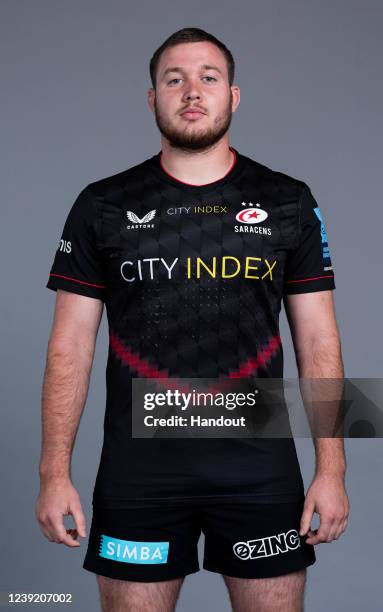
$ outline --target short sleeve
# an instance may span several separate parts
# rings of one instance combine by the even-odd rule
[[[61,289],[105,301],[106,287],[97,243],[95,227],[96,220],[95,211],[95,203],[88,185],[80,193],[71,208],[66,219],[62,234],[53,262],[46,287],[55,291]]]
[[[323,217],[319,207],[309,187],[305,185],[299,201],[298,213],[299,219],[299,239],[296,248],[289,251],[285,265],[284,278],[284,294],[293,294],[335,289],[334,271],[331,260],[329,246]]]

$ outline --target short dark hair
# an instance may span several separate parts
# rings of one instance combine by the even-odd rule
[[[232,85],[234,80],[235,66],[233,55],[227,47],[213,35],[199,28],[184,28],[169,36],[154,53],[150,61],[150,76],[153,88],[156,89],[156,73],[160,57],[166,48],[172,47],[182,43],[205,42],[205,41],[213,43],[222,51],[225,56],[228,70],[228,78],[230,86]]]

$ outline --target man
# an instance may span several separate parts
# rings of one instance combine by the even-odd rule
[[[84,514],[70,474],[71,453],[87,393],[96,337],[105,302],[110,337],[107,370],[107,397],[102,454],[93,495],[93,515],[84,567],[97,575],[103,611],[173,611],[185,575],[198,571],[197,543],[202,529],[205,535],[204,568],[223,575],[234,611],[303,611],[306,568],[315,562],[314,544],[336,540],[347,526],[348,502],[344,484],[345,462],[342,438],[316,438],[316,474],[305,496],[293,438],[142,439],[132,436],[132,379],[181,377],[274,378],[283,376],[283,357],[277,321],[283,298],[290,324],[300,378],[343,378],[343,365],[332,296],[335,283],[323,220],[308,184],[245,157],[229,144],[229,125],[240,100],[240,87],[233,85],[234,62],[230,51],[212,35],[195,28],[186,28],[170,36],[153,55],[150,65],[152,84],[147,99],[161,134],[161,152],[132,168],[85,186],[68,215],[47,286],[57,292],[55,316],[49,344],[43,391],[43,444],[40,466],[41,488],[35,513],[48,540],[78,547],[78,536],[86,537]],[[77,528],[65,531],[63,517],[71,513]],[[320,529],[310,530],[313,512],[320,514]]]

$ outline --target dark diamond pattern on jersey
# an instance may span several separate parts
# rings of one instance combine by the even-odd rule
[[[217,268],[224,256],[236,257],[244,267],[246,256],[268,258],[270,264],[276,259],[272,250],[275,243],[282,249],[296,237],[296,202],[298,185],[292,192],[291,185],[279,187],[244,165],[228,183],[219,184],[215,189],[206,188],[201,196],[199,189],[186,189],[156,179],[152,174],[130,173],[119,188],[114,181],[111,189],[104,191],[99,204],[103,245],[109,252],[109,260],[114,267],[115,286],[109,302],[112,328],[131,350],[150,362],[156,368],[168,371],[169,375],[208,377],[228,374],[255,356],[278,332],[278,299],[283,285],[283,273],[280,259],[272,272],[272,279],[260,280],[244,278],[242,273],[233,279],[213,278],[202,269],[201,278],[186,278],[185,258],[190,257],[193,263],[198,256],[211,267],[213,257],[217,257]],[[274,208],[266,221],[272,233],[267,237],[253,233],[234,233],[234,225],[240,225],[234,217],[249,200],[254,206],[259,201],[264,209]],[[170,264],[178,256],[178,262],[169,281],[166,268],[154,263],[155,279],[150,279],[146,268],[146,278],[130,283],[121,280],[119,269],[124,260],[135,262],[147,258],[162,258]],[[140,218],[153,209],[157,210],[151,228],[126,229],[131,224],[125,212],[130,209]],[[203,213],[167,214],[168,209],[212,205],[226,208],[227,214]],[[235,263],[228,262],[228,271],[235,269]],[[285,204],[276,207],[275,197]],[[269,365],[269,375],[278,375]],[[252,275],[260,274],[253,269]]]

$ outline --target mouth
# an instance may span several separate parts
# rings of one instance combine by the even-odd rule
[[[187,119],[190,119],[195,120],[200,118],[204,116],[205,114],[204,112],[196,108],[191,108],[187,109],[181,113],[181,116]]]

